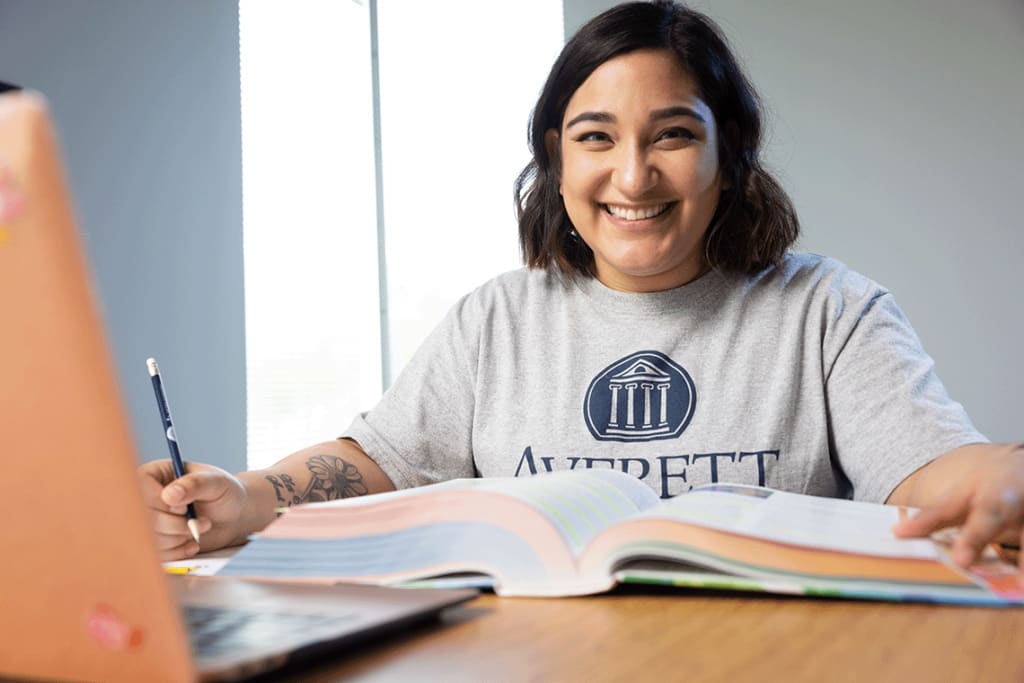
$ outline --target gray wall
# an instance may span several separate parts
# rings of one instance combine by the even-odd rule
[[[50,101],[62,142],[69,178],[105,312],[123,388],[144,460],[167,456],[145,361],[151,354],[159,359],[185,457],[210,461],[232,470],[245,468],[245,383],[241,216],[241,162],[237,3],[228,1],[106,0],[102,3],[47,0],[0,0],[0,78],[43,92]]]
[[[891,289],[922,339],[950,393],[965,406],[979,428],[995,441],[1024,439],[1024,226],[1021,201],[1024,182],[1024,4],[1019,0],[864,0],[860,2],[809,0],[704,0],[691,3],[720,23],[766,103],[769,115],[768,162],[794,199],[805,230],[797,248],[834,256]],[[565,0],[567,36],[591,16],[615,4],[607,0]]]

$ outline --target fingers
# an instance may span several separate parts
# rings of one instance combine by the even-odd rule
[[[166,505],[161,498],[161,493],[165,485],[174,480],[174,472],[169,459],[164,459],[143,464],[137,470],[140,486],[146,503],[149,507],[159,510],[166,509]]]
[[[192,537],[188,529],[186,520],[184,516],[167,512],[157,512],[153,517],[154,529],[161,540],[161,548],[179,543],[181,539]],[[197,517],[200,534],[209,531],[212,527],[211,519],[204,517]],[[168,539],[165,543],[162,539]]]
[[[180,509],[182,514],[187,503],[215,501],[224,495],[229,485],[229,481],[220,470],[201,470],[188,473],[182,477],[171,482],[161,490],[160,497],[164,504],[172,508]]]
[[[1017,446],[981,445],[959,460],[947,461],[944,456],[935,462],[955,462],[956,468],[940,470],[954,474],[943,478],[947,498],[937,504],[930,505],[913,518],[894,525],[893,532],[899,537],[926,536],[946,527],[959,526],[959,533],[955,535],[950,549],[952,562],[965,568],[976,562],[988,544],[999,543],[1019,546],[1024,538],[1024,448]],[[1024,555],[1016,558],[1021,567],[1021,581],[1024,586]],[[932,499],[936,492],[924,491],[921,495],[927,499]],[[949,496],[950,489],[957,491]]]
[[[180,481],[176,481],[169,484],[160,491],[160,497],[163,503],[173,510],[178,510],[177,514],[183,514],[186,508],[188,503],[192,502],[197,498],[194,492],[195,486],[192,487],[193,491]]]
[[[198,463],[187,463],[187,474],[176,479],[170,460],[148,462],[137,469],[144,498],[152,513],[152,521],[161,557],[164,561],[191,557],[202,550],[210,550],[221,547],[239,535],[232,530],[238,519],[245,502],[245,488],[237,478],[217,467]],[[188,504],[195,503],[199,534],[203,543],[202,549],[193,539],[185,517]]]
[[[953,562],[965,568],[977,559],[986,545],[1009,537],[1015,540],[1020,537],[1020,522],[1024,509],[1020,496],[1011,487],[995,491],[981,492],[974,496],[966,495],[951,498],[935,506],[923,510],[910,519],[902,521],[893,528],[894,534],[900,537],[924,537],[944,528],[960,525],[960,530],[951,549]]]
[[[181,544],[164,549],[160,549],[160,560],[164,562],[187,559],[196,555],[200,550],[199,545],[192,539],[191,538]]]
[[[156,532],[157,546],[165,560],[168,553],[178,555],[174,559],[191,556],[200,551],[199,545],[193,540],[187,527],[185,518],[181,515],[158,511],[153,516],[154,529]],[[196,519],[199,525],[200,535],[211,530],[212,524],[208,518],[202,517]]]
[[[999,489],[981,492],[972,503],[970,512],[953,545],[952,552],[954,562],[962,567],[966,567],[976,560],[986,545],[995,541],[997,537],[1009,527],[1019,525],[1024,508],[1021,496],[1014,487],[1005,487]]]
[[[143,480],[152,480],[162,485],[166,484],[175,479],[174,471],[170,459],[165,458],[147,462],[141,465],[137,468],[137,472]]]
[[[969,494],[950,498],[937,505],[924,509],[911,518],[900,522],[894,526],[893,531],[898,537],[921,537],[926,536],[938,530],[961,523],[967,516],[970,506],[971,499]]]

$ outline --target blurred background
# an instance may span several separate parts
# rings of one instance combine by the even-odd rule
[[[590,0],[519,0],[503,3],[402,0],[185,1],[131,0],[0,0],[0,79],[43,92],[50,100],[142,460],[166,455],[144,361],[150,355],[160,361],[185,456],[234,470],[263,466],[297,449],[342,432],[357,411],[366,411],[456,299],[495,274],[519,266],[511,182],[529,158],[525,133],[531,106],[566,35],[614,2]],[[994,440],[1024,439],[1024,273],[1020,188],[1024,185],[1024,3],[1019,0],[865,0],[861,2],[703,0],[691,4],[719,22],[764,99],[768,115],[768,164],[795,200],[805,232],[797,248],[834,256],[891,289],[937,363],[939,375],[981,430]]]

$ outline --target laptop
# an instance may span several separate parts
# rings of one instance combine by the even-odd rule
[[[0,432],[1,499],[5,513],[0,532],[0,678],[90,681],[159,681],[236,680],[315,655],[334,652],[414,623],[436,618],[443,609],[475,597],[471,590],[421,590],[367,586],[282,584],[211,577],[170,576],[161,567],[149,516],[138,485],[136,451],[76,228],[45,100],[36,93],[11,91],[0,96]],[[205,624],[206,634],[191,635],[189,623]]]

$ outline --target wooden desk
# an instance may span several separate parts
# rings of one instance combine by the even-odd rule
[[[967,681],[974,682],[1024,681],[1024,608],[980,608],[704,594],[641,589],[583,598],[559,599],[498,598],[489,594],[447,613],[442,624],[419,629],[286,679],[320,683],[330,681],[672,681]]]

